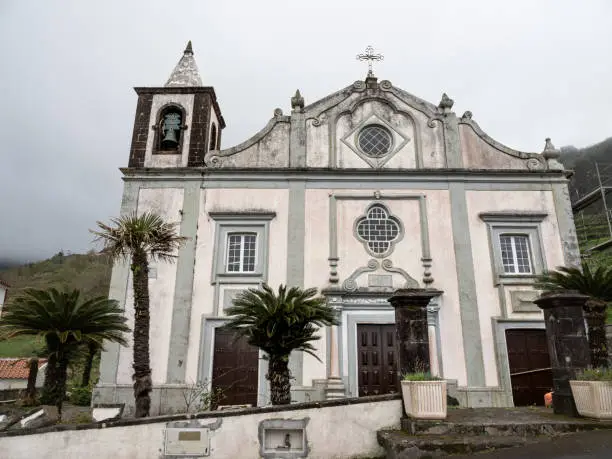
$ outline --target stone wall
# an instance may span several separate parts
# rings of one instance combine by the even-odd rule
[[[3,459],[19,459],[27,457],[46,459],[61,457],[65,459],[97,458],[136,459],[166,458],[165,445],[167,429],[180,426],[182,428],[207,427],[209,458],[238,459],[260,457],[261,440],[265,435],[262,430],[273,426],[279,428],[295,429],[297,425],[304,426],[308,453],[307,457],[325,459],[337,457],[347,458],[358,457],[382,457],[384,452],[377,442],[376,431],[385,428],[399,428],[401,409],[401,400],[399,396],[378,396],[318,403],[299,404],[281,407],[254,408],[242,410],[209,412],[190,416],[171,416],[134,420],[122,420],[79,426],[78,430],[73,426],[56,426],[29,432],[10,432],[0,433],[0,451]],[[303,457],[302,455],[285,452],[281,457]]]

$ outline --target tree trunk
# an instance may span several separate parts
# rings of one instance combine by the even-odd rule
[[[608,367],[608,357],[606,331],[606,304],[600,301],[594,300],[588,300],[583,309],[585,318],[587,323],[590,353],[591,359],[591,365],[595,368]]]
[[[41,403],[45,404],[54,403],[55,398],[54,391],[56,386],[58,369],[57,368],[58,363],[57,360],[57,353],[49,348],[49,352],[47,364],[45,371],[45,378],[42,390],[41,399]]]
[[[98,344],[92,341],[88,345],[88,352],[83,371],[82,375],[82,379],[81,386],[83,387],[87,387],[90,381],[92,368],[93,366],[93,361],[97,353],[99,347]]]
[[[133,378],[133,383],[135,402],[135,417],[145,417],[149,416],[151,400],[150,395],[152,388],[149,348],[149,337],[150,317],[149,310],[148,267],[147,255],[142,249],[133,253],[131,269],[133,274],[134,303],[135,317],[133,335],[133,367],[134,371]]]
[[[63,350],[58,351],[57,366],[57,377],[54,390],[55,404],[58,410],[58,418],[61,422],[63,402],[66,396],[67,371],[68,367],[68,354]]]
[[[28,362],[29,371],[27,385],[25,393],[25,399],[27,403],[33,403],[36,398],[36,381],[38,373],[39,358],[31,358]]]
[[[270,382],[271,398],[272,405],[286,405],[291,403],[290,382],[290,372],[288,367],[289,355],[274,356],[270,354],[269,359],[269,366],[267,378]]]

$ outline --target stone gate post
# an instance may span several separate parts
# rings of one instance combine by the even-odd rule
[[[552,369],[554,390],[553,397],[553,403],[554,413],[578,416],[569,381],[575,378],[577,373],[587,368],[590,364],[590,356],[583,313],[583,307],[588,299],[588,296],[572,292],[563,292],[561,293],[549,293],[543,295],[534,302],[543,310],[549,351]]]

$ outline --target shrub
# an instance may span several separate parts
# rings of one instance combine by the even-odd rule
[[[578,380],[589,381],[612,381],[612,369],[608,368],[596,368],[592,369],[588,369],[576,375]]]
[[[407,373],[402,375],[402,381],[437,381],[443,379],[436,376],[431,375],[431,373],[427,372],[418,372],[414,373]]]
[[[78,406],[88,406],[91,404],[92,392],[91,388],[86,386],[87,387],[73,387],[71,391],[70,398],[71,403]]]

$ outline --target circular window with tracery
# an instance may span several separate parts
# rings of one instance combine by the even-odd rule
[[[392,135],[387,129],[379,125],[368,125],[359,132],[357,142],[359,147],[362,152],[371,157],[378,157],[386,155],[391,151],[392,141]]]

